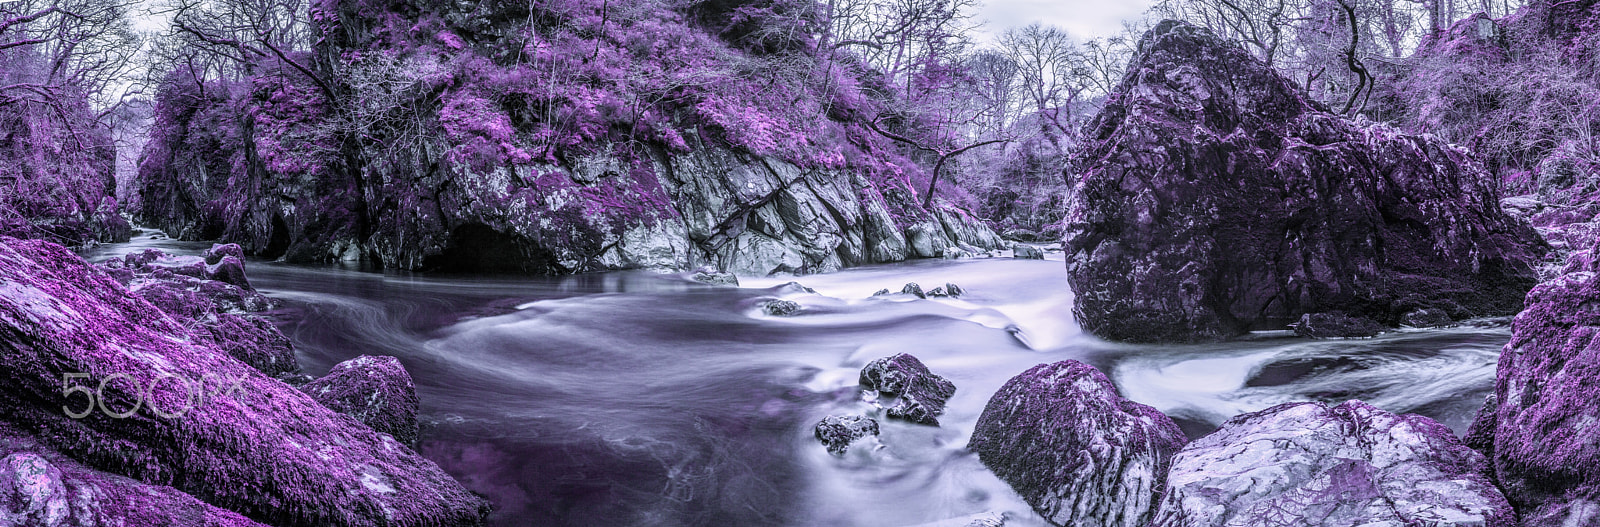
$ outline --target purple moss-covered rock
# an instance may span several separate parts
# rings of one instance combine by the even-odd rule
[[[23,527],[123,527],[146,526],[195,527],[264,527],[234,512],[212,506],[168,486],[148,484],[124,477],[91,469],[46,448],[5,425],[0,425],[0,525]]]
[[[1357,124],[1329,112],[1297,86],[1236,45],[1190,24],[1167,20],[1146,34],[1124,80],[1095,119],[1071,169],[1079,180],[1071,199],[1066,250],[1068,277],[1076,298],[1074,312],[1084,329],[1103,338],[1127,341],[1200,341],[1230,338],[1251,330],[1280,328],[1308,313],[1340,311],[1393,326],[1404,313],[1423,308],[1442,309],[1455,318],[1509,314],[1520,309],[1522,297],[1536,282],[1535,266],[1547,248],[1530,227],[1500,210],[1498,185],[1466,151],[1429,136],[1406,135],[1384,125]]]
[[[481,524],[488,504],[401,443],[322,406],[308,396],[227,355],[206,338],[124,288],[105,273],[60,247],[41,242],[0,238],[0,316],[9,322],[0,326],[0,393],[0,419],[32,435],[40,444],[96,470],[122,475],[151,485],[167,485],[214,505],[268,524],[345,526]],[[108,384],[97,392],[104,409],[128,415],[115,419],[96,407],[79,419],[65,413],[86,406],[83,393],[63,392],[63,380],[85,374],[79,385]],[[193,403],[185,388],[199,384],[206,399]]]
[[[1516,514],[1485,474],[1486,459],[1459,441],[1447,427],[1418,415],[1394,415],[1355,400],[1336,406],[1313,403],[1293,403],[1235,417],[1218,429],[1183,448],[1172,460],[1159,512],[1150,525],[1158,527],[1344,527],[1362,525],[1415,525],[1509,527],[1516,525]]]
[[[847,452],[850,445],[855,441],[870,435],[875,436],[879,434],[879,423],[874,418],[863,416],[828,416],[818,423],[814,430],[815,437],[822,442],[830,453],[837,456],[842,456]]]
[[[977,453],[981,461],[1010,486],[1041,515],[1055,525],[1070,526],[1143,527],[1154,511],[1171,458],[1187,441],[1176,423],[1154,408],[1123,399],[1106,376],[1089,365],[1071,360],[1038,365],[1008,381],[989,401],[976,426],[968,448]]]
[[[250,286],[241,262],[236,255],[238,246],[216,245],[202,258],[169,255],[154,249],[129,254],[120,259],[107,260],[98,265],[133,293],[154,305],[231,356],[271,376],[287,375],[299,371],[299,365],[291,341],[268,321],[253,313],[271,309],[273,302]],[[215,264],[205,264],[213,258],[217,258]]]
[[[867,364],[860,373],[859,382],[862,389],[876,391],[881,400],[893,401],[886,411],[888,417],[917,423],[938,426],[937,416],[943,413],[945,404],[956,390],[955,385],[946,379],[930,371],[922,362],[912,355],[902,353],[889,357],[877,359]]]
[[[1490,396],[1468,434],[1469,442],[1490,457],[1498,483],[1528,525],[1591,525],[1600,520],[1600,435],[1600,333],[1600,282],[1592,272],[1570,273],[1540,285],[1527,295],[1528,307],[1514,319],[1511,339],[1500,355],[1494,394]]]
[[[1293,326],[1295,334],[1303,337],[1320,339],[1333,338],[1363,338],[1375,336],[1383,331],[1383,326],[1369,318],[1353,317],[1340,313],[1309,313],[1302,316],[1300,320]]]
[[[388,434],[406,445],[415,445],[418,437],[418,425],[417,416],[419,405],[413,380],[398,359],[393,357],[364,355],[335,365],[327,375],[299,388],[327,408],[353,417],[377,431]]]

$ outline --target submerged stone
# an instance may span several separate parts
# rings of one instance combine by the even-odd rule
[[[773,316],[791,316],[799,313],[803,308],[799,303],[787,300],[771,300],[763,303],[763,311],[766,315]]]
[[[943,413],[946,401],[953,395],[956,389],[955,385],[946,379],[930,371],[922,362],[912,355],[902,353],[889,357],[877,359],[867,364],[860,373],[859,384],[863,389],[876,391],[881,398],[893,398],[894,402],[886,411],[888,417],[921,424],[938,426],[937,416]]]
[[[1069,361],[1038,365],[1009,380],[989,401],[977,423],[968,446],[990,470],[1011,486],[1035,511],[1056,526],[1143,527],[1154,512],[1171,458],[1187,441],[1181,429],[1170,418],[1153,408],[1123,399],[1103,373],[1084,363]]]
[[[1363,338],[1376,336],[1384,330],[1383,326],[1369,319],[1345,315],[1341,313],[1309,313],[1302,316],[1300,320],[1294,326],[1295,335],[1310,338],[1324,339],[1331,338]]]
[[[1044,252],[1035,246],[1018,243],[1014,246],[1013,257],[1017,259],[1021,259],[1044,260]]]
[[[815,437],[824,444],[830,453],[836,456],[841,456],[845,454],[852,443],[857,440],[869,436],[875,436],[879,434],[879,424],[874,418],[863,416],[828,416],[818,423],[814,430]]]
[[[1190,443],[1173,458],[1160,511],[1151,525],[1157,527],[1213,527],[1236,526],[1283,527],[1345,527],[1361,525],[1418,525],[1508,527],[1516,526],[1516,515],[1483,471],[1488,467],[1483,456],[1466,447],[1447,427],[1419,415],[1393,415],[1355,400],[1336,406],[1313,403],[1293,403],[1235,417],[1214,432]]]

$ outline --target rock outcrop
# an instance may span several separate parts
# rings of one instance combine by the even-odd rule
[[[1089,365],[1071,360],[1036,366],[1008,381],[989,401],[976,426],[968,448],[977,453],[981,461],[1010,486],[1043,517],[1057,526],[1143,527],[1155,511],[1171,459],[1187,440],[1175,421],[1153,408],[1123,399],[1106,376]]]
[[[408,446],[415,446],[419,427],[417,417],[419,405],[413,380],[396,357],[364,355],[336,364],[328,374],[299,388],[325,407],[353,417],[375,431],[388,434]]]
[[[1204,29],[1168,20],[1146,34],[1124,80],[1089,127],[1089,135],[1072,168],[1079,181],[1070,201],[1066,252],[1069,281],[1076,296],[1074,311],[1084,329],[1103,338],[1128,341],[1203,341],[1229,338],[1255,329],[1282,329],[1305,313],[1338,311],[1394,326],[1403,314],[1419,309],[1441,309],[1457,319],[1515,313],[1536,279],[1535,267],[1547,248],[1530,227],[1500,210],[1497,183],[1465,151],[1430,136],[1406,135],[1386,126],[1355,123],[1333,114],[1248,52]]]
[[[255,314],[272,308],[274,303],[250,286],[237,245],[215,245],[201,258],[171,255],[152,249],[101,262],[97,265],[133,293],[156,307],[233,357],[271,376],[282,376],[297,373],[300,368],[291,342],[265,318]]]
[[[937,417],[943,413],[945,404],[957,389],[952,382],[932,372],[918,359],[911,355],[902,353],[893,356],[877,359],[867,364],[860,373],[859,384],[862,389],[876,392],[880,401],[892,401],[885,411],[888,417],[920,424],[938,425]]]
[[[1355,400],[1336,406],[1313,403],[1293,403],[1234,417],[1213,433],[1191,442],[1173,459],[1159,513],[1151,525],[1159,527],[1343,527],[1361,525],[1438,525],[1506,527],[1516,526],[1516,515],[1486,474],[1486,458],[1464,445],[1448,428],[1423,416],[1391,414]]]
[[[1513,320],[1511,340],[1501,353],[1494,390],[1469,432],[1468,441],[1488,456],[1501,487],[1528,525],[1590,525],[1600,521],[1600,418],[1600,338],[1600,281],[1593,272],[1583,271],[1565,275],[1538,286],[1528,296],[1528,307]]]
[[[967,245],[996,250],[1005,244],[986,224],[950,203],[924,208],[904,175],[914,162],[877,151],[875,134],[846,138],[824,109],[811,107],[792,128],[787,124],[797,102],[821,94],[800,93],[769,105],[748,100],[772,89],[742,76],[707,81],[750,62],[740,52],[684,21],[699,15],[664,8],[640,11],[640,25],[574,19],[552,6],[334,0],[315,5],[316,51],[309,56],[331,71],[387,76],[380,93],[363,93],[377,85],[352,83],[325,90],[293,73],[200,90],[178,81],[164,84],[156,100],[157,120],[140,172],[141,220],[184,239],[221,239],[238,243],[251,255],[301,262],[362,260],[388,269],[555,274],[638,268],[690,269],[706,263],[740,275],[826,272],[850,266],[943,256],[946,248]],[[612,57],[603,61],[551,52],[537,57],[524,52],[530,31],[543,32],[556,19],[573,39],[596,38],[592,46],[561,42]],[[357,136],[340,129],[333,105],[384,115]],[[582,71],[567,77],[535,72],[569,59]],[[205,92],[240,93],[234,100],[210,100]],[[672,40],[671,46],[635,46],[634,41]],[[680,86],[676,75],[699,79]],[[650,70],[658,77],[622,72]]]
[[[233,358],[204,336],[126,289],[106,273],[55,244],[0,238],[0,319],[0,372],[1,422],[28,433],[43,448],[58,452],[92,469],[126,477],[151,485],[164,485],[266,524],[346,526],[480,524],[487,512],[487,503],[461,486],[435,465],[391,438],[324,407],[306,395]]]

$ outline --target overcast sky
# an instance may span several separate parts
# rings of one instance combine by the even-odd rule
[[[987,0],[986,4],[978,10],[978,18],[989,22],[983,29],[987,34],[980,37],[980,41],[988,41],[990,35],[999,33],[1010,27],[1024,26],[1035,21],[1064,28],[1074,36],[1083,39],[1112,35],[1120,31],[1123,20],[1136,18],[1145,12],[1152,3],[1148,0]]]

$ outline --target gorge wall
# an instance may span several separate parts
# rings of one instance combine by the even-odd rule
[[[942,256],[949,247],[999,248],[1003,243],[987,226],[960,208],[936,200],[931,211],[920,206],[917,162],[897,155],[853,122],[870,103],[843,68],[826,93],[766,70],[760,55],[698,29],[697,15],[657,7],[559,2],[533,7],[492,3],[369,2],[348,0],[313,6],[322,39],[314,54],[288,57],[319,72],[314,78],[283,62],[267,65],[245,86],[208,86],[174,78],[160,92],[156,124],[141,172],[142,220],[182,238],[234,241],[254,255],[297,262],[366,261],[385,268],[549,274],[632,268],[686,268],[709,264],[742,274],[822,272],[855,265]]]

